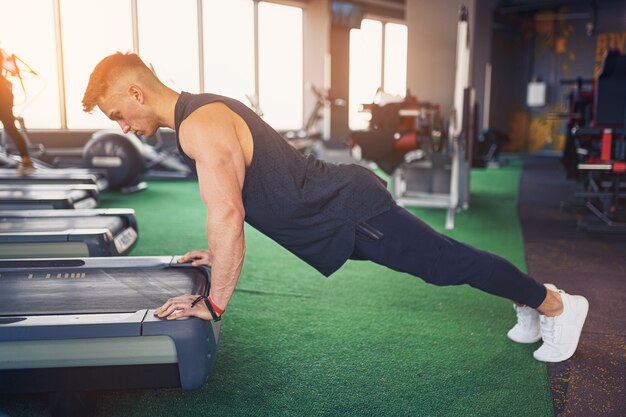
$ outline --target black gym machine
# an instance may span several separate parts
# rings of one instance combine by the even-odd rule
[[[595,221],[584,219],[579,222],[579,229],[596,232],[626,232],[626,56],[615,49],[606,53],[601,71],[595,80],[564,80],[562,84],[575,84],[574,89],[568,94],[568,108],[567,138],[562,162],[568,177],[578,178],[582,186],[582,190],[576,193],[576,197],[582,198],[587,209],[594,215]],[[592,87],[585,89],[586,84]]]

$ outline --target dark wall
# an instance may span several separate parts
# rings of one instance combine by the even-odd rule
[[[522,150],[535,151],[544,149],[561,150],[564,142],[565,120],[557,118],[556,114],[566,112],[566,96],[572,87],[561,85],[561,80],[579,77],[593,79],[598,41],[607,40],[607,33],[626,33],[626,1],[597,1],[598,7],[595,11],[587,4],[548,10],[540,10],[517,14],[496,15],[494,27],[492,48],[493,72],[491,126],[509,134],[511,138],[510,150]],[[526,84],[534,77],[547,83],[547,102],[545,107],[529,109],[526,105]],[[610,37],[607,42],[615,44],[626,43],[626,36],[619,38]],[[594,23],[594,32],[589,36],[588,23]]]
[[[494,24],[492,62],[492,99],[490,119],[490,127],[497,130],[511,134],[510,124],[518,123],[516,114],[525,109],[526,83],[530,77],[532,48],[533,43],[532,34],[526,33],[520,30],[520,25],[524,25],[524,21],[508,18],[506,22],[498,22]]]
[[[597,32],[617,32],[626,30],[626,3],[622,0],[612,0],[614,1],[600,2],[598,9]]]

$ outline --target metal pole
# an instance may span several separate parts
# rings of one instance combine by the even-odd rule
[[[382,91],[386,91],[385,88],[385,55],[386,49],[385,45],[386,41],[386,26],[387,22],[382,22],[382,36],[381,59],[381,73],[380,86],[382,89]]]
[[[483,107],[483,111],[482,130],[484,131],[489,128],[490,110],[491,84],[491,74],[492,70],[491,63],[487,63],[485,67],[485,83],[484,88]]]
[[[255,79],[255,95],[259,104],[261,101],[259,85],[259,30],[258,20],[259,16],[258,7],[258,0],[254,0],[254,57]]]
[[[138,22],[138,4],[137,0],[131,0],[131,16],[132,26],[133,48],[133,52],[139,55],[139,45]]]
[[[198,46],[199,68],[199,89],[202,93],[206,92],[205,89],[204,59],[204,47],[203,24],[203,0],[197,0],[197,16],[198,38]]]
[[[61,129],[67,129],[66,99],[64,78],[64,64],[62,44],[61,18],[60,13],[60,0],[53,0],[53,8],[56,52],[58,87],[59,95],[60,117]]]

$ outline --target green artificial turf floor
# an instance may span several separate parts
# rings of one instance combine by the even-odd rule
[[[223,319],[216,366],[207,384],[200,391],[183,393],[177,390],[110,391],[99,394],[97,416],[221,416],[552,416],[552,408],[545,365],[534,360],[531,353],[538,345],[518,345],[505,338],[516,317],[510,303],[465,286],[440,288],[426,284],[419,279],[364,262],[350,262],[328,280],[254,229],[246,227],[247,257],[237,290]],[[195,182],[152,181],[148,190],[134,195],[104,194],[104,207],[130,207],[136,210],[139,226],[139,242],[132,255],[171,255],[205,247],[204,209]],[[517,212],[517,199],[521,164],[515,162],[500,169],[472,171],[470,210],[457,215],[455,231],[446,231],[450,236],[507,258],[519,267],[525,269],[523,243]],[[0,397],[0,410],[12,417],[45,415],[45,396]],[[443,230],[444,210],[421,209],[413,211],[438,230]]]

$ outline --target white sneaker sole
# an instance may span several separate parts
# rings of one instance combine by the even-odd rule
[[[507,332],[507,337],[511,340],[517,343],[526,344],[530,344],[535,343],[541,340],[541,335],[540,333],[535,336],[531,338],[521,338],[517,336],[514,335],[512,331]]]
[[[543,362],[548,362],[552,363],[561,362],[566,360],[570,358],[575,352],[577,348],[585,321],[588,314],[589,306],[588,300],[582,296],[577,296],[580,297],[580,305],[577,307],[580,309],[579,314],[577,318],[576,324],[576,328],[577,334],[575,343],[573,343],[571,347],[560,356],[556,357],[541,358],[537,358],[536,351],[532,354],[536,359]]]

